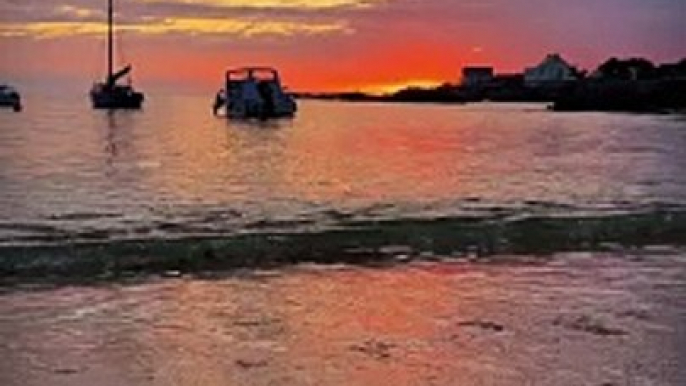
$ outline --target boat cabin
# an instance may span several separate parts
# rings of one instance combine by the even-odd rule
[[[297,107],[293,97],[286,93],[282,86],[278,72],[274,69],[269,67],[244,67],[226,71],[225,88],[218,94],[215,106],[215,112],[224,107],[228,118],[256,118],[263,119],[287,117],[291,117],[295,114]]]

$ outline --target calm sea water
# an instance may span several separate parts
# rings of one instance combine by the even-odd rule
[[[686,283],[686,121],[683,116],[551,113],[542,105],[434,105],[362,104],[304,101],[295,120],[274,122],[231,122],[211,116],[207,95],[166,96],[150,94],[144,111],[109,113],[91,110],[84,96],[26,96],[26,111],[0,113],[0,385],[371,385],[387,379],[398,385],[684,385],[686,378]],[[371,269],[365,265],[321,263],[373,262],[404,261]]]
[[[538,104],[415,105],[302,101],[296,119],[274,122],[237,122],[211,116],[209,96],[188,94],[176,96],[150,95],[143,111],[91,111],[84,95],[27,96],[23,113],[0,112],[0,254],[28,256],[41,247],[99,245],[99,252],[130,241],[149,246],[176,239],[175,248],[193,249],[196,244],[179,241],[206,239],[229,243],[232,238],[254,235],[316,235],[321,238],[291,244],[318,244],[338,250],[375,250],[400,245],[413,251],[445,253],[475,246],[500,250],[528,249],[542,245],[553,250],[595,242],[627,243],[649,230],[645,243],[680,242],[685,224],[682,207],[686,204],[686,120],[683,116],[664,116],[592,113],[557,114]]]

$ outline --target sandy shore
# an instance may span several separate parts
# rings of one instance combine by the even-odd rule
[[[686,385],[686,253],[667,248],[625,253],[568,253],[540,259],[501,257],[490,263],[441,262],[408,264],[381,268],[300,266],[271,271],[244,271],[206,277],[149,278],[134,281],[84,285],[5,288],[0,296],[0,384],[8,386],[53,385],[558,385]]]

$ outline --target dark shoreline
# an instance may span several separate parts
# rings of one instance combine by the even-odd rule
[[[549,87],[534,88],[512,85],[487,88],[469,88],[445,85],[434,89],[408,88],[391,94],[377,95],[358,92],[323,93],[294,93],[295,97],[301,99],[329,100],[351,102],[459,104],[487,102],[510,103],[549,103],[551,110],[565,112],[584,111],[644,113],[659,114],[686,113],[686,79],[644,80],[633,81],[585,79]]]

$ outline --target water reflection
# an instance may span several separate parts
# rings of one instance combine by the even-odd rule
[[[108,117],[107,134],[107,143],[105,149],[108,155],[107,162],[108,166],[112,166],[113,161],[116,157],[118,152],[117,148],[116,139],[116,124],[115,117],[113,112],[109,112],[107,116]]]
[[[93,123],[93,127],[97,130],[100,127],[105,127],[105,144],[104,148],[106,157],[106,164],[110,172],[114,169],[120,157],[120,153],[132,151],[134,137],[133,132],[135,132],[137,124],[136,118],[133,114],[139,113],[137,112],[121,110],[109,110],[100,115],[96,116]],[[105,124],[100,121],[100,117],[104,120]],[[125,159],[127,154],[123,154]],[[133,154],[128,157],[133,157]]]
[[[333,211],[347,211],[383,205],[395,207],[397,215],[412,214],[413,208],[433,205],[438,212],[454,213],[455,202],[473,198],[494,206],[533,201],[572,204],[627,202],[686,202],[686,179],[680,168],[683,120],[615,114],[554,114],[539,107],[510,105],[451,106],[388,104],[357,104],[305,101],[295,120],[239,122],[216,118],[208,112],[205,97],[172,94],[151,100],[144,111],[104,113],[73,108],[83,100],[58,99],[45,104],[45,109],[28,111],[15,123],[0,122],[0,177],[4,194],[0,197],[0,216],[17,221],[30,222],[77,213],[115,213],[128,220],[122,227],[150,227],[152,212],[172,221],[182,221],[186,214],[224,209],[269,219],[307,216],[312,207]],[[72,222],[74,228],[87,226]]]

